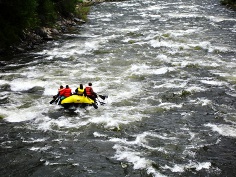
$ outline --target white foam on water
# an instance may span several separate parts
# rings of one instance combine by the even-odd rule
[[[219,125],[208,123],[209,124],[205,124],[204,126],[209,127],[213,130],[212,131],[218,132],[220,135],[230,137],[236,138],[236,127],[235,125],[219,124]]]
[[[156,85],[152,88],[185,88],[188,82],[183,80],[179,80],[175,79],[177,80],[167,82],[167,83],[162,84],[158,85]],[[178,83],[179,82],[181,83]]]
[[[199,92],[207,90],[207,89],[196,85],[195,86],[191,86],[186,88],[186,91],[193,92]]]
[[[190,48],[189,45],[185,44],[186,43],[181,43],[173,41],[168,41],[162,40],[160,37],[160,40],[152,39],[148,42],[149,45],[155,48],[165,47],[168,48],[172,49],[167,52],[171,53],[175,52],[173,53],[179,52],[180,47],[185,49],[189,49]]]
[[[185,9],[190,9],[192,11],[198,11],[199,7],[200,6],[194,5],[179,5],[178,8],[182,10]]]
[[[211,53],[217,51],[226,52],[231,51],[235,52],[236,50],[233,48],[229,46],[220,46],[212,45],[210,41],[203,41],[197,42],[199,41],[194,41],[192,38],[188,39],[184,39],[188,41],[184,42],[180,40],[181,41],[174,41],[176,40],[181,36],[191,35],[195,33],[200,33],[198,32],[203,30],[203,29],[199,27],[200,28],[195,28],[183,30],[174,30],[176,31],[170,30],[166,31],[162,33],[153,31],[152,33],[147,36],[145,40],[148,41],[148,44],[155,48],[164,47],[170,48],[171,50],[167,52],[171,53],[172,52],[173,54],[177,52],[181,52],[180,49],[181,48],[187,50],[197,50],[194,48],[199,47],[201,48],[198,50],[204,50],[204,49]],[[170,37],[166,38],[162,36],[164,34],[169,34],[169,36]],[[158,35],[159,37],[160,38],[156,39]],[[176,37],[174,38],[172,40],[172,37]]]
[[[209,162],[193,162],[191,161],[187,164],[175,164],[174,167],[169,167],[171,166],[166,165],[162,168],[167,169],[168,169],[172,171],[173,172],[175,172],[182,173],[188,169],[193,169],[193,168],[197,170],[195,171],[199,171],[203,169],[210,169],[211,167],[211,163]]]
[[[224,16],[209,16],[205,17],[212,21],[214,22],[218,22],[216,23],[224,21],[229,21],[236,22],[236,19],[234,18],[228,18]]]
[[[9,82],[5,80],[0,80],[0,85],[10,84],[9,83]]]
[[[103,113],[105,114],[98,117],[95,117],[90,119],[89,122],[97,124],[99,124],[103,125],[103,127],[108,129],[112,129],[117,128],[115,129],[120,130],[120,126],[124,124],[129,124],[130,122],[134,122],[140,120],[140,116],[139,118],[138,115],[128,115],[125,111],[123,114],[121,110],[119,111],[122,113]]]
[[[106,22],[108,22],[112,20],[113,19],[107,18],[102,18],[101,21]]]
[[[235,24],[232,28],[232,32],[236,32],[236,26]]]
[[[0,95],[1,99],[8,99],[8,95],[9,97],[8,92],[0,92]]]
[[[163,8],[161,7],[163,6],[157,5],[152,5],[154,6],[150,6],[145,9],[145,10],[152,11],[158,11]],[[140,11],[143,11],[143,9],[140,9]]]
[[[119,145],[114,145],[113,147],[116,151],[116,153],[114,157],[115,158],[118,160],[124,160],[129,162],[133,164],[133,167],[135,170],[140,169],[146,169],[148,174],[151,174],[156,177],[165,177],[162,174],[152,167],[152,161],[144,158],[141,152],[134,151],[131,149],[130,148]]]
[[[147,64],[132,64],[130,69],[126,71],[125,75],[133,75],[131,74],[140,75],[150,75],[154,74],[159,75],[164,74],[168,72],[174,71],[176,69],[173,67],[164,67],[158,68],[146,65]]]
[[[99,38],[97,35],[96,39],[90,38],[85,41],[79,41],[81,42],[78,46],[78,41],[67,43],[67,42],[65,43],[61,46],[55,46],[50,49],[44,50],[42,52],[38,52],[35,54],[41,55],[45,55],[47,56],[46,59],[50,60],[56,57],[67,59],[71,56],[73,56],[77,54],[80,55],[84,54],[87,55],[91,54],[92,51],[99,49],[100,45],[101,44],[106,42],[107,41],[103,38]]]
[[[17,79],[14,79],[14,80],[10,82],[11,90],[14,91],[23,91],[28,90],[36,86],[45,87],[45,86],[47,83],[41,80],[37,79],[21,78]]]
[[[189,35],[196,33],[198,33],[202,31],[204,29],[200,27],[194,27],[196,28],[192,27],[194,28],[189,28],[185,30],[166,30],[164,34],[170,34],[170,37],[179,37]]]
[[[93,133],[94,137],[107,137],[107,135],[99,133],[100,132],[95,132]]]
[[[98,49],[101,42],[105,42],[104,39],[101,38],[101,39],[98,38],[97,40],[93,40],[87,41],[85,42],[84,47],[87,51],[97,50]]]
[[[225,46],[215,46],[210,43],[210,41],[194,42],[193,40],[191,43],[189,42],[188,46],[193,49],[193,48],[198,47],[202,48],[200,49],[205,49],[209,52],[219,51],[223,52],[232,51],[236,51],[235,49]]]
[[[49,88],[48,86],[47,87],[46,86],[43,95],[46,95],[49,96],[49,95],[56,95],[57,94],[57,90],[56,90],[57,88],[55,88],[55,84],[52,84],[52,86]],[[60,84],[60,85],[65,85],[65,84]],[[59,87],[58,87],[59,88]]]
[[[30,140],[24,140],[24,138],[22,142],[27,143],[32,143],[39,142],[43,142],[47,140],[49,138],[44,138],[38,139],[30,138]]]
[[[204,98],[199,98],[197,104],[201,104],[202,106],[211,105],[212,103],[212,101],[208,99]]]
[[[208,80],[201,80],[199,81],[205,84],[211,85],[218,86],[226,85],[228,83],[220,81]]]
[[[174,137],[169,137],[167,133],[166,135],[165,133],[162,135],[157,134],[152,132],[146,132],[142,133],[146,136],[149,136],[164,140],[175,140],[178,138]]]
[[[179,105],[172,103],[164,102],[166,103],[162,103],[157,106],[168,110],[171,109],[176,108],[180,108],[184,105],[183,104],[179,104]]]
[[[159,54],[156,56],[156,60],[157,59],[161,61],[166,62],[168,63],[172,61],[172,59],[166,55],[164,54]]]
[[[121,144],[124,146],[134,147],[138,146],[147,149],[154,151],[153,150],[163,153],[168,154],[168,152],[162,147],[153,147],[149,145],[149,141],[150,137],[152,140],[153,138],[157,139],[161,139],[166,141],[169,140],[175,140],[178,138],[174,137],[168,137],[168,135],[166,134],[161,135],[151,132],[143,132],[142,134],[134,135],[136,137],[134,141],[128,141],[127,139],[113,138],[112,138],[108,141],[110,141]]]
[[[198,98],[194,100],[190,100],[191,103],[204,106],[209,105],[213,104],[212,103],[212,101],[206,98]]]
[[[7,116],[3,119],[9,122],[19,122],[28,121],[34,119],[41,114],[32,107],[28,107],[30,108],[20,109],[12,109],[8,111],[6,111],[7,115]]]
[[[133,8],[138,7],[140,7],[140,3],[135,3],[131,2],[133,3],[125,2],[125,1],[121,3],[116,3],[116,6],[120,7],[124,7],[126,9],[130,9],[130,7],[135,7]]]
[[[164,74],[168,72],[174,71],[176,69],[173,67],[164,67],[157,69],[153,69],[152,71],[152,75],[153,74],[159,75]]]
[[[29,150],[34,151],[42,152],[43,151],[48,151],[46,150],[53,148],[50,146],[46,146],[44,147],[33,147],[29,148]]]
[[[37,128],[37,129],[45,131],[51,130],[52,131],[65,131],[64,128],[68,129],[69,128],[78,128],[78,129],[83,126],[85,126],[89,124],[89,121],[85,119],[80,119],[78,115],[78,117],[69,117],[61,116],[57,118],[43,117],[38,117],[34,122],[34,123]]]
[[[170,18],[203,18],[204,16],[200,14],[194,13],[196,14],[192,13],[193,14],[187,13],[166,13],[166,15]]]
[[[228,123],[235,125],[236,125],[236,113],[229,113],[228,112],[227,117],[224,118],[224,120]]]

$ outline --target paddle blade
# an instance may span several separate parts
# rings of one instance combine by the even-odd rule
[[[109,97],[107,96],[99,95],[100,98],[104,100]]]
[[[105,105],[107,103],[102,102],[98,102],[102,105]]]
[[[50,101],[50,105],[51,104],[58,100],[59,97],[56,95],[54,97],[53,95],[53,100]]]
[[[50,101],[50,104],[54,103],[55,99],[54,99]]]

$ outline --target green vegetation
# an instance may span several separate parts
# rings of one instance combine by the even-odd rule
[[[19,36],[21,35],[23,29],[35,26],[37,22],[36,18],[37,14],[36,15],[37,2],[34,0],[25,0],[21,2],[20,0],[12,0],[10,1],[6,0],[4,1],[0,1],[0,27],[1,25],[0,32],[0,47],[9,45],[13,42],[19,40]]]
[[[225,5],[235,10],[236,10],[236,0],[222,0],[220,1],[222,5]]]
[[[182,90],[182,94],[181,92],[180,97],[186,97],[192,94],[191,93],[191,92],[186,90]]]
[[[36,27],[41,27],[45,26],[48,27],[52,27],[55,23],[60,17],[67,18],[71,17],[73,13],[73,15],[78,15],[84,19],[90,9],[87,7],[82,8],[82,7],[78,8],[78,4],[81,3],[81,0],[0,0],[0,48],[10,47],[9,46],[18,42],[23,38],[24,32],[29,29],[33,29]]]
[[[172,93],[165,93],[165,94],[161,96],[161,99],[164,101],[173,102],[177,102],[182,99],[186,99],[188,97],[192,95],[193,94],[189,91],[187,90],[182,90],[182,91],[175,93],[170,92]]]
[[[90,6],[76,6],[76,12],[75,13],[78,17],[79,18],[85,21],[87,21],[87,16],[90,10]]]
[[[162,34],[163,37],[168,38],[170,37],[170,34],[168,33],[166,34]]]
[[[196,46],[192,48],[195,50],[202,50],[203,48],[199,46]]]

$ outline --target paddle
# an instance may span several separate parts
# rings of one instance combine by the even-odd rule
[[[107,103],[101,102],[97,97],[97,101],[101,104],[99,105],[103,105]]]
[[[108,98],[108,96],[100,95],[98,95],[97,99],[101,106],[102,105],[107,104],[105,103],[100,101],[99,98],[103,99],[101,100],[106,100],[104,99]]]
[[[108,98],[108,96],[98,95],[101,99],[106,100],[104,99]]]
[[[50,101],[50,105],[51,104],[58,100],[59,98],[59,96],[55,95],[54,97],[53,95],[53,100]]]

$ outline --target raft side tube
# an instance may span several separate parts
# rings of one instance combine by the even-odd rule
[[[82,103],[89,104],[93,104],[94,102],[95,101],[85,96],[73,95],[71,96],[70,96],[66,98],[61,101],[61,105],[71,103],[80,103],[84,104]]]

